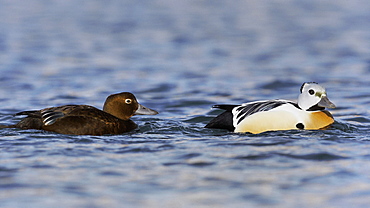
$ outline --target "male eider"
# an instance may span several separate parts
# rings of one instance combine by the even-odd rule
[[[322,129],[328,126],[334,122],[333,116],[324,108],[335,108],[335,105],[329,100],[325,89],[316,82],[306,82],[301,86],[300,93],[297,103],[286,100],[271,100],[250,102],[239,105],[216,105],[212,107],[227,110],[216,117],[207,124],[204,128],[213,128],[226,129],[235,132],[248,132],[256,134],[267,131],[302,129],[313,130]]]

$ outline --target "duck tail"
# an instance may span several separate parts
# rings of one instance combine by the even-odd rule
[[[226,111],[217,116],[210,121],[205,127],[205,128],[209,128],[226,129],[230,131],[234,131],[235,129],[235,127],[233,125],[233,117],[232,110],[239,105],[220,104],[219,105],[215,105],[211,107],[216,108],[222,109]]]
[[[239,105],[235,105],[223,104],[220,104],[212,106],[212,108],[217,108],[222,109],[227,111],[231,111],[230,112],[236,107],[241,106]]]
[[[14,116],[19,116],[26,115],[32,117],[40,117],[40,112],[38,111],[24,111],[14,114]]]
[[[222,129],[226,129],[230,131],[234,131],[235,129],[235,127],[233,125],[233,114],[229,111],[225,111],[216,117],[211,120],[205,127],[206,128],[213,128]]]
[[[0,123],[0,129],[7,128],[13,128],[16,126],[14,125],[1,125]]]

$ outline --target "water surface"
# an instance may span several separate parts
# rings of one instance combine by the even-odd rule
[[[88,104],[101,108],[108,94],[126,91],[133,92],[141,103],[160,112],[157,116],[136,116],[132,119],[139,125],[140,129],[122,135],[92,136],[80,136],[64,135],[36,130],[0,129],[0,207],[7,207],[367,207],[370,201],[370,140],[369,136],[370,30],[369,7],[367,1],[238,1],[185,1],[177,2],[162,0],[133,2],[129,1],[50,1],[33,0],[25,1],[0,2],[0,124],[13,124],[21,119],[11,116],[16,112],[66,104]],[[231,133],[223,130],[202,128],[221,110],[211,110],[212,104],[227,103],[234,104],[263,99],[297,99],[301,83],[314,80],[327,88],[328,96],[338,107],[332,111],[336,121],[328,130],[267,132],[255,135]]]

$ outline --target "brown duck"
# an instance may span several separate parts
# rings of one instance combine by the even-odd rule
[[[26,115],[28,116],[16,124],[8,126],[1,126],[4,128],[37,129],[55,132],[63,134],[82,135],[95,135],[118,134],[124,133],[135,129],[137,126],[130,118],[135,115],[155,115],[159,112],[145,107],[138,103],[134,95],[128,91],[108,96],[104,104],[103,111],[88,105],[67,105],[56,107],[46,108],[41,110],[20,112],[14,115]]]

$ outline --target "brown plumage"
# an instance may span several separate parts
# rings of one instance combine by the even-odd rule
[[[106,100],[102,111],[94,107],[86,105],[67,105],[56,107],[47,108],[35,111],[25,111],[15,114],[18,115],[26,115],[28,116],[15,125],[5,126],[8,128],[35,129],[40,129],[64,134],[83,135],[94,135],[119,134],[134,130],[138,126],[129,118],[135,115],[155,115],[159,112],[145,107],[138,103],[134,95],[128,92],[124,92],[116,94],[110,95]]]

